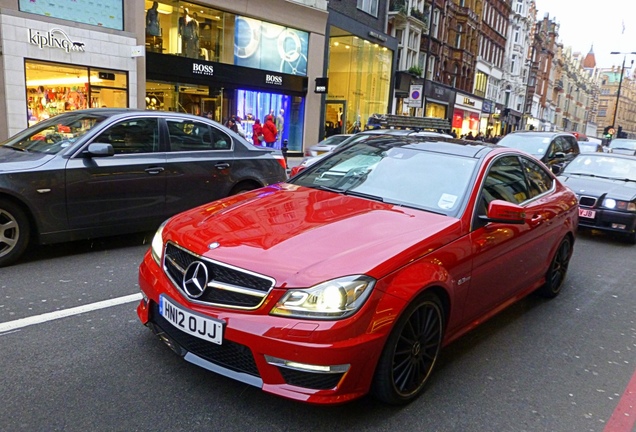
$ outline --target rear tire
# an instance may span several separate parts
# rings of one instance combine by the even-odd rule
[[[20,207],[9,201],[0,199],[0,267],[11,264],[21,256],[27,248],[30,237],[30,228],[27,216]]]
[[[408,306],[394,327],[386,343],[377,366],[372,387],[372,394],[380,400],[388,404],[399,405],[407,404],[416,398],[422,391],[426,384],[438,358],[441,347],[444,329],[444,310],[438,297],[430,293],[425,293]]]
[[[555,253],[546,276],[546,281],[544,285],[536,291],[541,296],[548,298],[555,298],[560,292],[564,282],[572,253],[572,244],[570,239],[566,236],[562,241]]]

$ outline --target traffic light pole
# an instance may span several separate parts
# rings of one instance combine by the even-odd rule
[[[616,126],[617,116],[619,105],[620,95],[621,91],[624,72],[626,59],[626,55],[625,54],[621,69],[621,73],[620,75],[616,101],[614,113],[613,117],[612,126],[614,129]]]

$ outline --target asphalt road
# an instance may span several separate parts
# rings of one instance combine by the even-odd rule
[[[344,406],[316,407],[282,399],[191,365],[177,357],[138,321],[130,296],[137,297],[137,268],[152,234],[35,248],[21,263],[0,270],[0,431],[425,431],[454,432],[593,431],[629,432],[634,427],[636,384],[636,299],[634,259],[636,248],[604,234],[580,233],[563,293],[551,302],[531,295],[445,349],[427,392],[407,407],[389,407],[367,397]],[[84,312],[61,318],[54,315],[83,306]],[[114,300],[122,298],[127,302],[113,306]]]

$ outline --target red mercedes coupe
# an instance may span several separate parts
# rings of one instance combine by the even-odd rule
[[[160,227],[140,267],[139,280],[143,297],[137,310],[141,322],[152,329],[174,352],[196,365],[287,398],[317,404],[341,404],[369,393],[389,404],[406,404],[421,394],[440,355],[440,349],[517,300],[533,292],[552,298],[562,290],[574,244],[578,217],[577,197],[540,162],[530,155],[514,149],[441,137],[376,137],[341,148],[288,181],[212,202],[172,217]]]

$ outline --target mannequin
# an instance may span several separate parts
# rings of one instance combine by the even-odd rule
[[[147,11],[146,16],[146,34],[153,36],[161,36],[161,30],[159,25],[158,2],[154,0],[152,7]]]

